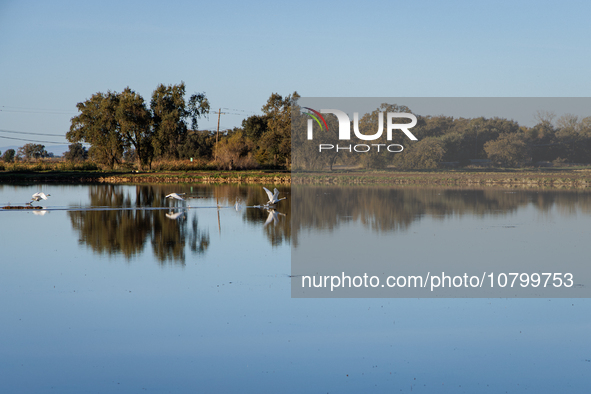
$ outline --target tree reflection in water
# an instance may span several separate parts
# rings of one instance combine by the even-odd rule
[[[499,188],[394,187],[388,186],[278,186],[281,195],[288,197],[276,205],[277,217],[269,221],[269,210],[251,207],[266,203],[268,197],[260,185],[252,186],[227,184],[190,186],[168,185],[149,185],[135,186],[133,198],[129,186],[109,185],[90,186],[90,203],[93,208],[104,206],[105,210],[69,211],[73,228],[79,232],[79,242],[102,254],[122,254],[129,259],[142,252],[149,241],[157,261],[184,264],[187,249],[194,255],[204,254],[210,245],[209,231],[200,228],[197,217],[198,210],[185,210],[180,206],[172,209],[173,213],[186,213],[171,219],[169,210],[120,209],[120,208],[167,207],[171,204],[163,197],[172,192],[186,192],[189,205],[195,203],[195,199],[204,198],[203,205],[213,209],[217,206],[233,208],[238,200],[244,208],[239,211],[243,221],[252,224],[254,231],[263,231],[271,245],[278,246],[287,243],[297,247],[299,232],[316,229],[331,231],[350,222],[356,222],[375,232],[388,232],[405,231],[414,222],[426,216],[441,220],[453,216],[470,215],[474,216],[505,215],[523,207],[532,206],[542,214],[547,214],[554,208],[565,214],[591,213],[591,192],[584,190],[554,190]],[[223,222],[219,230],[223,236]]]
[[[201,185],[192,187],[173,185],[140,185],[134,187],[135,197],[128,186],[112,185],[95,185],[89,187],[90,210],[74,210],[68,212],[73,228],[79,233],[79,243],[89,247],[98,254],[123,254],[128,260],[143,252],[147,243],[151,243],[153,254],[160,263],[170,262],[185,264],[187,247],[193,255],[205,254],[210,244],[210,232],[199,227],[198,210],[184,209],[184,204],[178,205],[165,199],[166,195],[172,192],[185,192],[189,206],[196,199],[204,198],[208,207],[233,207],[238,200],[246,207],[265,203],[269,199],[261,186],[219,185]],[[287,215],[278,215],[278,221],[265,226],[268,215],[268,211],[262,209],[248,208],[240,210],[243,220],[256,226],[258,231],[263,231],[271,244],[277,246],[290,241],[290,227],[289,221],[290,203],[289,198],[280,202],[277,211]],[[170,209],[144,210],[136,208],[170,207]],[[289,194],[289,187],[282,187],[281,193]]]
[[[585,189],[555,190],[500,188],[475,188],[364,186],[317,186],[299,185],[291,187],[291,198],[292,216],[291,223],[293,234],[292,245],[297,248],[299,232],[308,229],[321,229],[331,231],[351,221],[361,223],[364,227],[376,232],[384,232],[405,231],[414,222],[426,216],[441,220],[456,215],[484,216],[489,215],[505,215],[530,205],[543,214],[547,214],[552,208],[556,208],[563,214],[568,213],[572,215],[579,213],[591,214],[591,192]]]
[[[116,185],[90,185],[90,205],[94,208],[108,208],[103,210],[77,210],[68,212],[73,228],[79,232],[79,243],[87,245],[95,252],[101,254],[122,254],[129,259],[143,251],[148,240],[150,240],[154,254],[159,262],[164,263],[168,261],[181,264],[185,264],[185,244],[195,254],[203,254],[210,244],[209,233],[199,228],[196,214],[188,224],[187,215],[181,215],[176,221],[166,217],[167,210],[120,209],[124,208],[161,207],[168,206],[163,193],[154,186],[136,186],[134,200],[123,187]]]

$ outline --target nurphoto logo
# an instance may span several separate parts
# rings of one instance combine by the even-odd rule
[[[336,109],[322,109],[318,111],[308,107],[303,108],[309,111],[307,114],[312,118],[307,121],[307,140],[313,140],[314,128],[314,121],[319,126],[321,131],[329,131],[328,125],[322,114],[331,113],[337,117],[339,126],[338,135],[339,140],[351,140],[351,122],[349,116],[343,111]],[[386,115],[386,139],[391,142],[394,130],[401,130],[410,140],[417,141],[417,138],[408,130],[417,124],[417,120],[416,116],[410,113],[388,112]],[[347,145],[319,144],[319,152],[331,150],[345,150],[352,152],[365,153],[375,148],[379,152],[381,148],[385,147],[388,152],[397,153],[402,151],[405,148],[399,144],[381,144],[365,144]],[[368,135],[360,132],[359,127],[359,116],[358,112],[354,112],[353,131],[356,138],[363,141],[374,141],[382,137],[384,130],[384,112],[379,112],[378,119],[378,130],[373,134]],[[403,118],[410,119],[411,123],[393,123],[396,118]]]

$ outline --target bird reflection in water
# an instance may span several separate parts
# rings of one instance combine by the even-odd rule
[[[175,212],[171,210],[170,212],[165,214],[166,217],[172,220],[175,220],[184,215],[184,213],[183,211]]]
[[[268,209],[268,216],[264,226],[265,227],[271,223],[272,221],[274,226],[278,224],[278,219],[279,215],[284,216],[286,215],[273,209]]]

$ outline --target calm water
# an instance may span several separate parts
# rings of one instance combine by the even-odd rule
[[[0,206],[24,204],[36,190],[51,194],[49,200],[35,204],[48,208],[40,211],[0,211],[0,287],[2,291],[0,364],[2,392],[71,393],[300,392],[588,392],[591,369],[591,303],[586,299],[291,299],[291,248],[305,248],[318,233],[336,236],[355,223],[373,237],[388,237],[392,242],[411,243],[413,233],[473,234],[472,243],[486,244],[484,232],[475,232],[476,225],[500,236],[520,225],[551,237],[571,230],[570,244],[556,241],[561,258],[588,259],[591,194],[577,191],[533,192],[506,190],[480,190],[359,188],[345,198],[331,199],[340,188],[309,188],[304,200],[292,201],[291,188],[278,188],[287,199],[279,203],[275,215],[259,208],[247,208],[267,200],[261,186],[80,186],[64,185],[14,186],[0,185]],[[443,241],[421,251],[426,256],[456,253]],[[163,200],[170,192],[186,192],[186,204]],[[526,252],[532,243],[521,245]]]

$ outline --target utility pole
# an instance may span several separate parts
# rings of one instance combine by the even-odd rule
[[[216,152],[215,156],[215,160],[217,160],[218,139],[219,133],[220,118],[221,112],[221,107],[218,112],[218,121],[216,137],[216,148],[215,152]]]

